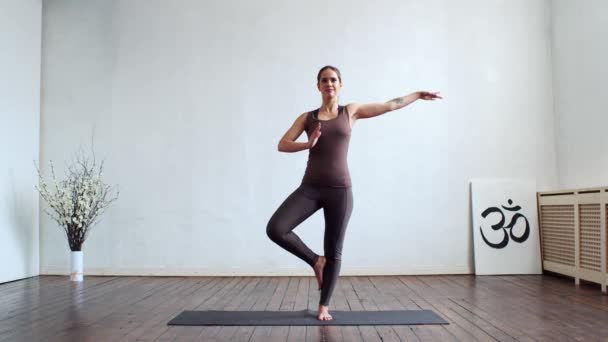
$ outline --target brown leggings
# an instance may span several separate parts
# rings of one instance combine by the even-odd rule
[[[326,259],[326,263],[323,273],[323,282],[320,299],[320,305],[328,305],[332,293],[335,287],[340,270],[342,250],[346,229],[353,207],[352,187],[339,188],[324,187],[302,184],[281,204],[269,221],[267,228],[267,234],[270,239],[289,252],[300,258],[312,267],[317,261],[319,256],[306,246],[302,241],[293,231],[298,225],[317,211],[322,208],[324,209],[325,226],[324,239],[324,251]]]

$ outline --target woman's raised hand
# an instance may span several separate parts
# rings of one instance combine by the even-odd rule
[[[319,121],[318,123],[312,134],[310,135],[309,140],[309,148],[312,149],[316,144],[318,139],[321,135],[321,124]]]
[[[429,100],[442,99],[442,98],[439,94],[439,92],[433,92],[423,91],[419,91],[418,94],[419,94],[419,98],[423,100]]]

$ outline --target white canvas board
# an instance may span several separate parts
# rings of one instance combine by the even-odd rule
[[[472,215],[474,243],[475,274],[482,275],[521,274],[542,274],[540,246],[537,212],[536,187],[535,181],[514,179],[473,179],[471,183]]]

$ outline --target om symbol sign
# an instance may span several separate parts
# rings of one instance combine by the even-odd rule
[[[502,210],[497,207],[490,207],[481,213],[482,218],[485,218],[492,213],[499,213],[501,218],[499,222],[491,226],[494,231],[503,230],[503,239],[498,243],[493,243],[488,240],[484,234],[481,225],[480,228],[480,232],[485,243],[492,248],[499,249],[506,247],[509,241],[509,237],[514,241],[518,243],[523,243],[528,239],[530,232],[529,223],[526,217],[520,213],[516,213],[512,216],[508,225],[504,226],[505,220],[505,216],[502,211]],[[516,236],[513,231],[513,228],[519,219],[525,220],[525,230],[521,236]],[[501,205],[502,209],[512,212],[516,212],[522,209],[517,205],[513,207],[506,207]],[[507,204],[512,205],[513,201],[509,199]],[[507,233],[507,228],[510,231]]]

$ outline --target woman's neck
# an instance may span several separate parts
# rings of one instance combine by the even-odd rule
[[[322,106],[321,104],[320,111],[323,112],[332,113],[337,112],[338,108],[338,99],[337,97],[333,97],[329,99],[323,99]]]

